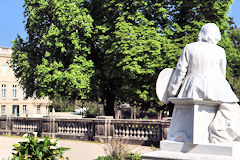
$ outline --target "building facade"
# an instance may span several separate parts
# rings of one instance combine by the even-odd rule
[[[25,97],[26,97],[24,90],[20,87],[12,69],[9,65],[8,63],[10,60],[12,52],[13,51],[9,48],[0,47],[0,85],[1,89],[0,94],[0,106],[1,110],[0,115],[25,116],[40,117],[48,114],[48,108],[51,103],[48,98],[40,99],[30,98],[26,99]]]

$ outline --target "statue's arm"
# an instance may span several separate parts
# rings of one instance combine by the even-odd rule
[[[188,56],[189,52],[188,50],[188,46],[186,46],[183,50],[183,51],[178,62],[175,70],[171,78],[168,89],[168,95],[169,97],[176,96],[177,96],[178,92],[183,81],[187,72],[188,68],[189,57]]]
[[[226,55],[224,49],[222,49],[222,57],[220,63],[220,68],[222,73],[225,78],[226,78],[226,68],[227,64]]]

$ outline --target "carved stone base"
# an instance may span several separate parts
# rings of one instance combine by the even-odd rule
[[[209,101],[210,100],[196,99],[185,99],[173,98],[169,98],[170,101],[175,104],[173,114],[167,138],[167,140],[197,144],[204,144],[209,143],[209,131],[208,129],[215,115],[219,105],[215,102]]]
[[[239,160],[240,158],[240,154],[239,150],[240,146],[240,143],[228,144],[193,144],[178,142],[169,141],[165,140],[167,141],[161,141],[160,146],[161,150],[145,154],[142,155],[142,159],[145,160],[163,160],[167,159],[172,160],[183,160],[187,159],[196,160]]]

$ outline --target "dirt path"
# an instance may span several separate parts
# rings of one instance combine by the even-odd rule
[[[105,155],[104,150],[104,146],[105,148],[107,144],[96,143],[94,142],[89,142],[73,140],[59,140],[61,146],[71,148],[69,151],[66,151],[64,157],[69,157],[70,160],[92,160],[98,157],[98,156],[102,156]],[[0,160],[4,159],[8,159],[11,155],[12,149],[13,149],[12,144],[16,143],[22,139],[21,137],[4,136],[0,136]],[[136,145],[126,145],[133,150],[132,151],[132,152],[143,153],[151,152],[153,148],[149,147]]]

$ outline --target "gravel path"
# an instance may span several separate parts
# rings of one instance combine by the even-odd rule
[[[65,152],[64,157],[69,157],[70,160],[92,160],[98,157],[98,156],[102,156],[105,155],[104,150],[104,146],[105,148],[107,144],[103,144],[99,143],[82,141],[74,140],[59,140],[61,146],[69,148],[71,148],[70,150]],[[12,144],[16,143],[22,139],[21,137],[4,136],[0,136],[0,160],[5,159],[7,160],[11,156],[12,148],[13,150]],[[152,151],[151,147],[136,145],[126,145],[133,150],[132,151],[132,152],[143,153],[147,153]]]

